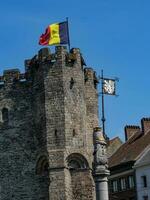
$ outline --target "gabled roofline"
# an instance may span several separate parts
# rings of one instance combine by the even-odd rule
[[[150,164],[150,160],[145,162],[141,163],[140,162],[143,158],[150,150],[150,145],[148,145],[141,153],[141,154],[136,157],[136,161],[133,167],[133,168],[137,168],[143,166],[149,165]]]

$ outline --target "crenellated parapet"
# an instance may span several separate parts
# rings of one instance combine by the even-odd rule
[[[69,52],[65,46],[56,46],[55,51],[55,53],[52,53],[49,48],[44,48],[40,49],[37,55],[36,54],[33,58],[26,60],[25,61],[25,68],[26,78],[28,81],[33,79],[33,78],[38,71],[39,74],[40,68],[41,70],[43,66],[48,66],[48,68],[54,68],[56,69],[69,67],[74,68],[72,67],[80,66],[80,69],[83,70],[83,66],[86,65],[84,60],[78,48],[72,48]]]
[[[26,78],[26,77],[25,73],[20,73],[20,70],[18,69],[11,69],[9,70],[4,70],[3,74],[4,75],[0,76],[0,83],[1,85],[6,84],[12,84],[12,83],[24,81]]]
[[[92,84],[96,90],[97,86],[98,82],[99,84],[99,81],[96,75],[96,74],[95,70],[94,72],[92,68],[87,68],[87,66],[84,70],[85,83],[90,84]]]
[[[5,70],[2,76],[0,76],[0,83],[1,85],[6,84],[12,84],[18,82],[28,81],[32,81],[33,77],[37,73],[40,66],[47,65],[50,67],[71,67],[80,66],[80,69],[83,70],[83,66],[86,66],[84,59],[82,56],[79,48],[72,48],[69,52],[65,46],[56,46],[55,51],[55,53],[52,53],[49,48],[43,48],[39,50],[38,54],[33,57],[30,59],[26,59],[25,62],[25,73],[21,73],[19,69],[13,69]],[[95,89],[98,82],[94,71],[90,68],[87,68],[84,70],[85,82],[93,82]]]
[[[40,65],[38,64],[47,64],[45,63],[54,64],[65,64],[65,66],[68,66],[73,67],[73,64],[76,62],[80,62],[81,65],[85,65],[85,63],[83,57],[82,57],[79,49],[77,48],[73,48],[68,52],[66,47],[64,46],[57,46],[55,50],[55,53],[51,53],[51,52],[49,48],[43,48],[40,50],[39,50],[38,54],[33,57],[32,59],[28,60],[25,61],[26,70],[28,71],[30,67],[34,66],[37,67]]]

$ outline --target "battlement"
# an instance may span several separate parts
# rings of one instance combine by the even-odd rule
[[[24,81],[26,78],[25,73],[20,73],[20,70],[18,69],[11,69],[7,70],[4,70],[3,74],[4,75],[0,76],[0,83],[1,85],[5,83],[12,83],[20,81]]]
[[[55,53],[51,53],[50,49],[48,48],[43,48],[39,50],[38,54],[33,57],[33,58],[25,60],[25,73],[20,73],[20,70],[18,69],[12,69],[4,70],[3,75],[0,76],[0,84],[8,83],[10,84],[16,82],[24,81],[30,79],[31,73],[30,73],[33,68],[37,68],[39,65],[40,64],[44,64],[48,63],[53,64],[59,62],[57,63],[61,64],[60,61],[64,62],[65,65],[70,67],[73,66],[76,61],[79,61],[81,64],[81,66],[86,65],[82,56],[81,55],[80,50],[77,48],[73,48],[68,52],[66,47],[64,46],[57,46],[55,50]]]
[[[38,67],[38,65],[44,63],[44,64],[49,63],[51,64],[63,62],[66,65],[64,66],[68,66],[72,67],[73,66],[75,62],[80,62],[81,66],[86,65],[84,60],[81,54],[79,49],[77,48],[73,48],[68,52],[66,47],[64,46],[56,46],[55,51],[55,53],[51,53],[50,49],[48,48],[44,48],[40,49],[37,55],[36,55],[31,59],[25,60],[26,73],[27,72],[29,71],[29,68],[34,67],[32,66]]]
[[[92,70],[94,69],[86,67],[85,69],[84,67],[84,72],[85,82],[89,82],[90,83],[93,85],[94,85],[95,89],[97,88],[97,83],[98,85],[99,81],[96,75],[96,72]]]
[[[12,69],[4,70],[3,74],[0,78],[0,85],[2,86],[6,84],[7,85],[11,85],[17,83],[24,82],[31,83],[34,79],[34,77],[38,75],[38,78],[40,75],[40,69],[44,70],[43,66],[48,66],[48,68],[59,69],[60,67],[64,68],[68,68],[68,70],[72,68],[79,68],[79,70],[83,71],[84,76],[85,84],[89,85],[93,85],[95,89],[96,89],[98,82],[95,71],[94,72],[92,68],[85,67],[86,65],[79,48],[72,48],[69,52],[66,47],[67,46],[56,46],[55,51],[53,54],[49,48],[43,48],[39,50],[37,54],[30,59],[26,59],[25,62],[25,73],[21,73],[19,69]]]

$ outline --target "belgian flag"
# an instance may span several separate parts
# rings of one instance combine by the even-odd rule
[[[64,21],[64,22],[52,24],[47,27],[44,34],[41,35],[39,40],[39,44],[42,45],[48,45],[65,44],[69,44],[69,34],[68,25],[68,21]]]

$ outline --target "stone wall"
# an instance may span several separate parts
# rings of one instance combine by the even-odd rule
[[[5,78],[5,83],[0,86],[0,109],[1,113],[0,132],[0,200],[12,200],[27,199],[31,199],[31,195],[33,200],[35,192],[36,194],[37,183],[35,180],[35,169],[36,151],[37,147],[36,144],[36,140],[33,129],[34,129],[32,113],[32,96],[30,88],[28,82],[15,81],[14,83],[9,75],[10,71],[9,73],[5,72],[6,80]],[[7,120],[3,119],[3,115],[2,110],[5,108],[7,111]]]
[[[68,53],[65,47],[57,47],[55,54],[51,53],[49,49],[45,48],[40,50],[37,55],[30,59],[25,61],[26,73],[22,74],[17,70],[6,71],[0,78],[0,108],[1,112],[0,117],[1,122],[0,127],[0,190],[0,200],[13,200],[28,199],[35,200],[62,200],[85,199],[90,200],[95,199],[95,195],[93,179],[91,173],[93,157],[93,128],[98,125],[98,98],[96,86],[98,82],[94,71],[90,68],[83,69],[84,61],[79,49],[74,49]],[[78,196],[78,198],[75,197],[75,192]],[[76,184],[82,187],[76,187]]]

